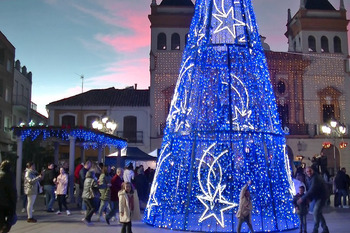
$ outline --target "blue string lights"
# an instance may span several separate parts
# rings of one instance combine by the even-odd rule
[[[36,140],[40,135],[43,141],[53,137],[60,139],[64,141],[69,141],[70,137],[74,137],[77,142],[81,142],[84,146],[84,149],[92,148],[93,149],[108,147],[112,146],[118,149],[126,148],[128,142],[124,139],[108,134],[93,129],[89,129],[84,127],[72,127],[74,128],[65,127],[39,126],[35,126],[31,127],[14,127],[13,129],[14,133],[17,137],[21,137],[22,142],[27,138],[31,138],[32,141]]]
[[[238,222],[235,216],[238,208],[240,190],[250,179],[253,183],[250,188],[253,204],[252,218],[254,230],[260,232],[282,231],[296,228],[299,221],[293,212],[292,199],[292,183],[288,159],[285,148],[286,143],[278,115],[277,108],[264,53],[262,48],[253,10],[250,0],[197,0],[187,45],[183,55],[183,60],[171,105],[159,158],[143,221],[153,226],[178,230],[213,232],[236,232]],[[249,231],[244,224],[242,231]]]

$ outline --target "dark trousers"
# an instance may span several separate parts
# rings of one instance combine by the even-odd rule
[[[64,206],[66,210],[68,210],[66,202],[66,195],[64,194],[58,194],[57,197],[59,207],[59,211],[62,211],[62,205]]]
[[[326,222],[323,216],[322,210],[325,205],[326,200],[323,200],[319,199],[315,201],[315,203],[313,212],[314,220],[314,227],[313,232],[318,232],[319,225],[321,224],[321,226],[323,230],[323,232],[327,233],[329,232],[328,229]]]
[[[131,228],[132,225],[131,222],[132,221],[126,223],[122,223],[123,225],[122,226],[121,233],[132,233]]]
[[[306,232],[307,230],[307,223],[306,221],[307,213],[305,214],[298,214],[300,222],[300,227],[299,225],[300,232]]]
[[[111,219],[114,215],[115,217],[115,215],[119,208],[118,201],[114,202],[113,201],[109,204],[111,204],[111,211],[106,215],[106,219]]]
[[[83,200],[86,205],[87,209],[86,211],[86,215],[85,218],[87,222],[91,222],[92,215],[93,215],[95,210],[94,206],[93,199],[86,199],[84,198]]]
[[[9,232],[12,226],[11,221],[13,221],[14,214],[15,214],[13,210],[12,210],[8,207],[6,207],[0,206],[0,232]]]
[[[47,210],[51,210],[53,206],[55,199],[55,186],[51,185],[44,185],[45,194],[46,208]]]

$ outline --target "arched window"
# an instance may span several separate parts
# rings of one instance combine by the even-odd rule
[[[174,50],[180,50],[180,37],[178,33],[173,33],[171,39],[171,49]]]
[[[92,123],[97,120],[100,120],[100,117],[96,115],[90,115],[92,116],[87,116],[86,119],[86,127],[88,128],[92,128]]]
[[[293,51],[296,51],[296,41],[294,41],[293,46]]]
[[[316,42],[315,37],[311,36],[309,36],[308,39],[308,46],[309,52],[316,52]]]
[[[166,42],[166,37],[165,33],[160,33],[159,35],[158,33],[157,42],[157,49],[160,50],[165,50],[167,49]]]
[[[137,142],[137,118],[134,116],[125,116],[123,122],[123,137],[128,139],[128,142],[135,143]]]
[[[337,53],[341,53],[342,51],[341,45],[341,41],[339,37],[335,36],[333,42],[334,40],[334,52]]]
[[[66,115],[62,117],[62,121],[61,125],[63,126],[67,126],[74,127],[75,125],[75,116],[71,115]]]
[[[321,52],[326,53],[330,52],[329,51],[329,47],[328,38],[326,36],[322,36],[321,39]]]
[[[322,105],[323,115],[323,122],[329,122],[333,119],[335,119],[335,108],[334,104],[324,104]]]

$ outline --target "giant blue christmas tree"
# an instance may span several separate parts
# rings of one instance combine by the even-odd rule
[[[265,57],[261,44],[251,0],[197,0],[187,45],[183,55],[182,63],[169,114],[167,120],[167,124],[144,218],[146,223],[159,227],[181,230],[213,232],[236,232],[238,220],[235,216],[238,208],[240,190],[247,181],[253,181],[250,188],[253,204],[252,219],[255,232],[281,231],[295,228],[299,222],[293,212],[292,199],[292,183],[286,150],[285,137],[281,127]],[[247,231],[246,225],[243,225],[243,232]]]

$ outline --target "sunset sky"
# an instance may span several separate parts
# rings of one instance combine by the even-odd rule
[[[148,88],[150,84],[149,71],[150,27],[148,18],[151,0],[10,0],[0,0],[0,30],[16,48],[16,57],[27,69],[33,73],[32,96],[32,101],[38,105],[38,111],[47,116],[45,106],[51,102],[81,93],[82,89],[82,82],[81,75],[84,75],[84,91],[92,89],[113,87],[120,88],[137,84],[139,89]],[[293,16],[299,8],[300,0],[252,0],[256,16],[260,34],[267,37],[266,41],[273,51],[287,51],[287,39],[284,35],[286,29],[287,11],[290,7]],[[344,0],[349,20],[350,0]],[[334,7],[339,10],[339,0],[330,0]],[[158,5],[161,0],[157,0]]]

